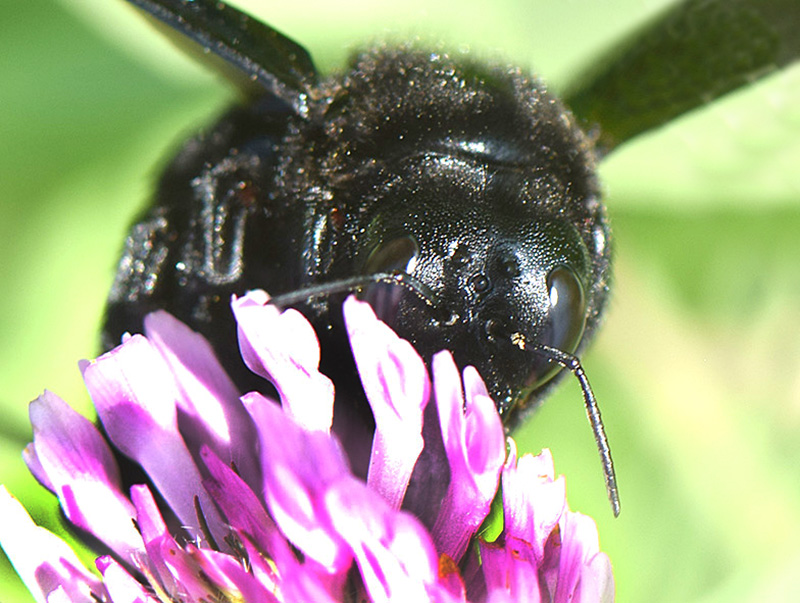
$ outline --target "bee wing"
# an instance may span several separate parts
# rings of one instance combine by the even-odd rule
[[[210,61],[241,88],[248,92],[269,92],[289,104],[298,115],[305,116],[308,91],[317,82],[317,72],[310,56],[304,48],[274,29],[240,11],[217,0],[128,0],[166,26],[162,28],[169,37],[190,53],[202,55],[204,61]]]
[[[637,135],[661,125],[680,115],[791,63],[800,57],[800,3],[795,0],[687,0],[669,8],[653,21],[613,48],[563,95],[564,100],[587,128],[600,127],[598,146],[601,152],[607,152]]]

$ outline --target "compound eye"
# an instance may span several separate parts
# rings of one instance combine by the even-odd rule
[[[551,271],[547,278],[547,284],[550,302],[547,321],[542,343],[568,353],[572,353],[577,349],[584,331],[586,316],[586,305],[582,286],[572,269],[566,266],[558,266]]]
[[[419,248],[414,238],[410,236],[403,236],[382,243],[375,247],[367,259],[364,270],[366,274],[401,272],[412,273],[419,253]]]
[[[370,254],[363,269],[365,274],[390,273],[399,272],[410,274],[414,271],[419,254],[419,246],[413,237],[406,235],[383,242],[376,246]],[[363,297],[373,308],[379,318],[391,325],[397,313],[398,305],[405,291],[403,287],[386,283],[377,283],[366,288]]]

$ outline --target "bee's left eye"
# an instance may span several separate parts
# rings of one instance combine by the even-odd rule
[[[412,236],[408,235],[392,239],[377,246],[370,254],[366,262],[364,271],[366,274],[387,273],[398,271],[409,273],[413,271],[419,251],[419,246]]]
[[[583,287],[572,269],[566,266],[558,266],[549,273],[547,281],[550,303],[546,325],[542,340],[544,344],[568,353],[574,352],[577,348],[582,336],[585,327],[586,309]]]
[[[379,244],[370,254],[363,269],[365,274],[390,273],[397,271],[410,274],[414,271],[419,253],[419,247],[415,239],[409,235],[405,235]],[[379,318],[385,321],[391,321],[395,314],[404,289],[391,284],[379,283],[367,287],[363,298],[370,303]]]

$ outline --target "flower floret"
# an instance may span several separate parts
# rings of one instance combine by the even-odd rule
[[[232,300],[245,364],[270,381],[280,400],[271,398],[268,389],[240,394],[204,339],[169,315],[157,312],[145,321],[145,335],[128,336],[120,346],[81,367],[105,434],[49,391],[30,404],[34,438],[24,457],[37,479],[55,494],[67,518],[107,547],[94,561],[99,575],[84,568],[65,542],[34,524],[22,506],[0,486],[0,542],[37,602],[171,603],[252,602],[431,601],[435,603],[528,601],[577,602],[613,601],[614,586],[608,557],[600,551],[594,521],[568,509],[563,476],[556,479],[550,452],[518,457],[513,440],[506,440],[499,414],[475,368],[459,369],[448,351],[434,356],[431,377],[415,349],[375,317],[371,307],[351,297],[345,304],[345,320],[356,363],[375,422],[369,468],[339,441],[332,418],[334,394],[330,379],[319,372],[319,346],[310,324],[297,311],[276,309],[262,291]],[[502,484],[504,530],[493,543],[475,536]],[[123,485],[116,463],[122,454],[142,467],[148,483]],[[364,466],[366,480],[356,476],[350,466]]]

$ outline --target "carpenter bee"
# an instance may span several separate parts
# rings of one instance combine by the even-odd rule
[[[337,384],[337,411],[364,414],[340,314],[341,297],[355,290],[372,305],[378,315],[427,359],[439,349],[452,349],[458,364],[477,366],[508,426],[516,424],[569,369],[579,378],[601,457],[614,513],[620,511],[612,462],[596,402],[577,357],[599,325],[608,298],[611,256],[610,231],[595,172],[595,162],[629,139],[793,59],[796,53],[769,3],[689,0],[676,6],[617,49],[560,102],[538,79],[517,69],[413,45],[371,48],[355,56],[343,74],[321,77],[306,50],[274,29],[216,0],[130,0],[220,62],[224,72],[249,94],[249,101],[225,114],[213,128],[188,142],[162,176],[153,202],[130,231],[109,299],[104,334],[106,347],[114,346],[124,332],[138,330],[146,313],[164,307],[207,337],[244,388],[249,377],[229,359],[236,356],[235,328],[228,306],[231,294],[262,287],[275,297],[275,304],[296,306],[316,325],[322,348],[322,368]],[[737,61],[716,63],[691,42],[708,36],[735,47]],[[750,49],[728,34],[744,24],[752,31]]]

